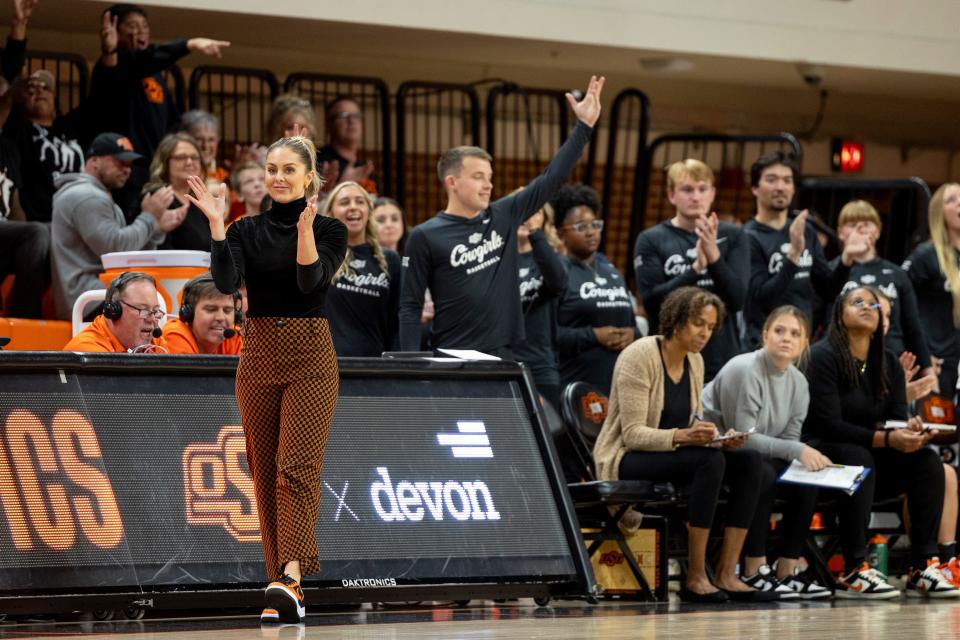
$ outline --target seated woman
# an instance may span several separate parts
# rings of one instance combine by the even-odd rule
[[[601,210],[598,192],[586,185],[567,185],[562,188],[550,203],[555,215],[557,230],[566,250],[563,262],[568,275],[566,289],[560,296],[557,313],[557,338],[561,387],[577,381],[588,382],[608,395],[614,367],[620,353],[640,335],[635,323],[634,308],[623,274],[598,250],[604,223],[598,216]]]
[[[775,481],[793,460],[799,460],[807,470],[818,471],[832,462],[814,448],[800,442],[801,427],[806,416],[810,399],[806,378],[795,365],[809,345],[808,320],[803,312],[794,306],[786,305],[774,309],[766,319],[762,332],[762,348],[733,358],[725,364],[703,391],[704,415],[721,429],[730,428],[745,432],[756,429],[744,446],[763,455],[763,474],[760,497],[746,540],[742,576],[747,584],[760,590],[777,593],[780,599],[817,599],[831,596],[830,591],[797,571],[798,561],[816,504],[817,488],[779,484]],[[778,528],[783,542],[775,576],[767,563],[766,554],[771,508],[778,494],[788,505]]]
[[[723,441],[722,448],[710,447],[719,432],[714,424],[699,419],[704,367],[700,352],[724,316],[724,305],[716,295],[696,287],[681,287],[667,296],[660,310],[659,325],[664,335],[642,338],[623,350],[614,368],[608,414],[593,451],[599,479],[669,481],[689,485],[688,572],[679,597],[686,602],[725,602],[728,598],[757,601],[775,599],[775,594],[754,590],[736,576],[735,569],[757,501],[760,482],[761,457],[756,451],[738,449],[746,440],[746,434]],[[724,482],[731,487],[723,545],[713,584],[706,573],[706,547],[720,491]]]
[[[939,456],[926,445],[936,432],[924,433],[919,418],[909,418],[907,429],[882,429],[886,420],[908,420],[905,378],[896,357],[885,351],[878,296],[868,288],[858,286],[840,295],[835,303],[826,338],[812,347],[807,376],[812,400],[802,432],[803,439],[837,463],[870,467],[872,471],[852,497],[841,494],[840,512],[850,516],[839,520],[846,573],[837,582],[835,596],[842,598],[880,598],[896,596],[897,591],[863,561],[866,556],[867,529],[874,496],[889,497],[907,493],[912,524],[911,547],[914,568],[906,585],[908,594],[942,598],[960,595],[938,568],[937,537],[944,497],[944,472]]]

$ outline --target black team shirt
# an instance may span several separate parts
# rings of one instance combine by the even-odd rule
[[[558,342],[560,357],[560,376],[563,384],[579,381],[587,382],[595,386],[605,394],[609,394],[614,366],[620,352],[607,349],[597,341],[593,328],[606,326],[625,327],[634,327],[635,338],[640,336],[636,329],[634,307],[627,290],[623,276],[603,254],[595,253],[591,265],[569,257],[563,258],[568,274],[567,287],[558,307]]]
[[[641,233],[636,242],[634,264],[638,288],[649,317],[651,334],[659,332],[658,319],[660,307],[669,293],[683,286],[697,286],[718,295],[726,307],[726,316],[722,325],[718,327],[702,352],[705,368],[705,381],[711,380],[727,361],[742,352],[735,316],[743,307],[746,298],[750,255],[745,236],[736,225],[720,221],[717,233],[717,242],[721,257],[700,274],[693,270],[696,254],[697,235],[675,226],[668,220]]]
[[[521,191],[498,200],[471,219],[442,212],[413,229],[405,248],[400,314],[400,342],[402,350],[419,350],[421,334],[420,318],[425,289],[430,289],[435,305],[431,344],[435,348],[453,348],[496,351],[523,340],[525,335],[519,295],[518,260],[516,231],[520,224],[538,211],[557,191],[573,170],[591,135],[592,128],[579,122],[543,173]]]
[[[850,269],[838,261],[836,269],[831,269],[818,240],[815,227],[808,222],[804,231],[805,248],[797,265],[786,257],[790,249],[789,227],[795,216],[790,213],[784,226],[778,230],[755,219],[749,220],[744,226],[744,231],[749,239],[750,254],[749,295],[744,312],[747,328],[747,349],[757,348],[761,341],[762,327],[768,314],[778,306],[789,304],[800,308],[813,323],[817,296],[828,304],[834,300],[847,280]]]
[[[902,265],[915,289],[919,314],[924,326],[929,352],[935,357],[955,360],[960,357],[960,330],[954,325],[952,312],[953,308],[953,298],[945,278],[941,271],[934,246],[928,241],[918,246]],[[952,389],[941,389],[941,393],[952,394]],[[955,251],[956,258],[960,264],[960,254]]]
[[[328,284],[344,259],[347,243],[347,231],[345,225],[335,218],[318,215],[314,218],[313,228],[319,259],[311,265],[297,265],[297,221],[306,204],[304,197],[288,203],[274,203],[272,208],[258,216],[239,219],[228,228],[225,240],[211,242],[211,271],[217,287],[223,293],[234,293],[243,282],[247,285],[248,303],[247,317],[325,317],[324,304]]]
[[[395,251],[383,250],[388,272],[383,272],[369,243],[351,247],[352,257],[350,265],[354,274],[344,273],[329,286],[326,301],[326,311],[337,354],[346,357],[380,357],[382,353],[396,348],[401,264],[400,257]]]
[[[878,256],[869,262],[852,264],[849,270],[848,279],[842,288],[842,293],[863,286],[876,287],[892,301],[889,332],[885,335],[885,348],[898,357],[903,351],[909,351],[917,357],[918,364],[923,368],[930,367],[930,353],[920,320],[915,292],[907,274],[901,267]],[[840,261],[838,257],[829,263],[835,270]]]
[[[529,235],[532,251],[525,253],[520,253],[518,259],[519,290],[525,326],[526,339],[511,346],[517,360],[524,363],[530,368],[537,384],[560,385],[556,352],[557,342],[557,301],[566,288],[567,274],[561,258],[553,249],[542,231],[538,229]]]

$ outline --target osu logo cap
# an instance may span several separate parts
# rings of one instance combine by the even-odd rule
[[[87,152],[87,157],[102,156],[114,156],[123,161],[135,161],[144,158],[141,154],[134,152],[132,144],[128,138],[116,133],[102,133],[97,136],[91,144]]]

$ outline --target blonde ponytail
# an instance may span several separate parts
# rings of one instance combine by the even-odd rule
[[[960,268],[958,264],[957,253],[950,240],[943,213],[943,205],[947,189],[951,187],[960,187],[959,183],[946,183],[935,192],[931,199],[928,212],[928,224],[932,243],[935,249],[939,266],[948,284],[953,299],[952,314],[955,327],[960,328]]]

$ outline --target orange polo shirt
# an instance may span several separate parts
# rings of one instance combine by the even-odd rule
[[[166,347],[171,354],[200,354],[198,343],[189,326],[177,317],[168,321],[163,328],[163,337]],[[232,337],[225,339],[219,344],[215,354],[220,355],[238,355],[243,345],[242,337],[238,333]]]
[[[125,353],[129,351],[119,342],[110,329],[104,316],[99,315],[88,326],[75,336],[63,347],[62,351],[105,353]],[[149,343],[153,345],[167,348],[163,338],[153,338]],[[161,349],[147,353],[164,353]]]

